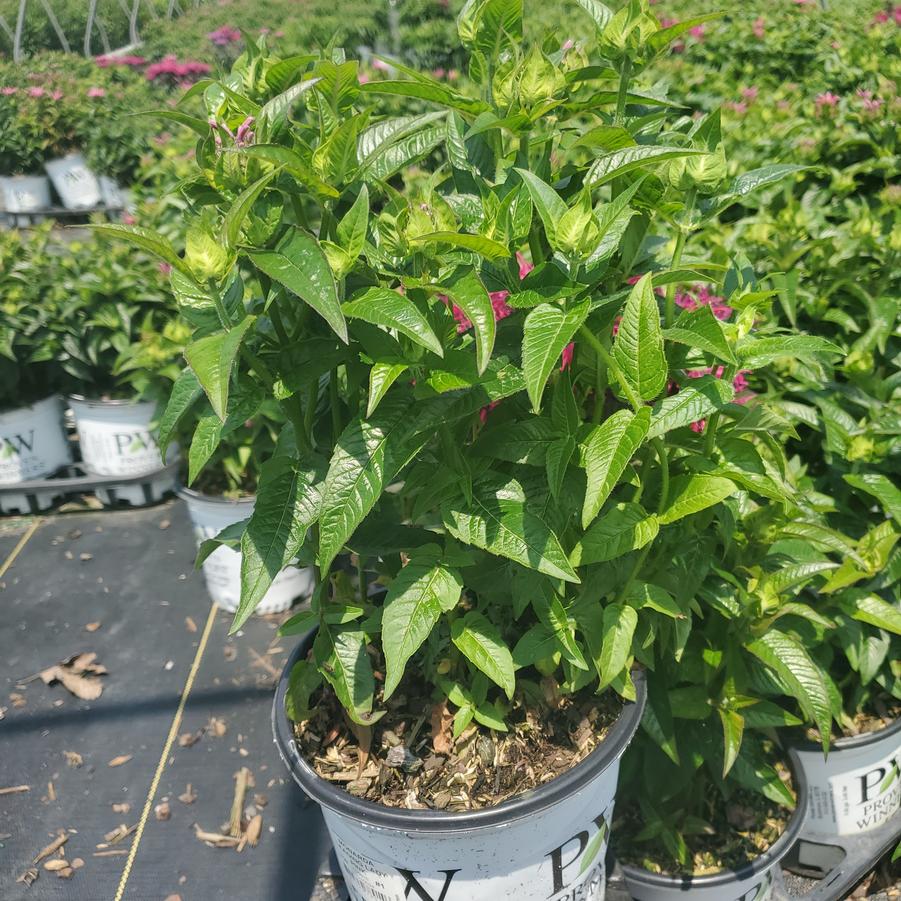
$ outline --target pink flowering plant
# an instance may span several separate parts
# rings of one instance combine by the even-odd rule
[[[160,427],[162,445],[189,414],[197,423],[188,456],[192,477],[201,472],[220,439],[274,399],[289,422],[262,471],[254,514],[229,540],[242,550],[242,599],[232,628],[240,629],[282,567],[299,555],[318,565],[319,583],[310,607],[282,626],[286,636],[318,629],[311,653],[292,673],[289,714],[303,722],[325,692],[336,697],[360,735],[369,735],[400,686],[424,685],[453,712],[455,738],[471,725],[502,732],[553,696],[613,692],[634,699],[633,665],[648,669],[646,739],[676,762],[668,682],[674,667],[702,700],[706,728],[720,730],[710,765],[739,784],[791,802],[774,769],[758,767],[759,739],[752,733],[778,705],[756,687],[763,682],[828,737],[830,710],[825,684],[791,617],[775,621],[804,583],[779,576],[785,559],[755,553],[760,572],[753,586],[724,581],[723,572],[750,552],[746,520],[806,516],[780,443],[781,421],[755,389],[773,362],[790,358],[818,363],[838,350],[828,341],[772,322],[775,290],[761,285],[739,250],[719,263],[693,253],[696,232],[756,189],[793,177],[798,166],[771,166],[729,177],[718,111],[692,121],[632,82],[698,19],[664,27],[646,5],[634,0],[617,11],[585,0],[595,41],[580,49],[525,44],[520,1],[470,0],[457,19],[472,82],[470,90],[395,63],[393,77],[360,84],[357,64],[339,51],[280,60],[249,46],[228,79],[196,85],[207,115],[169,114],[197,132],[196,175],[183,189],[195,206],[183,254],[158,234],[122,226],[101,229],[157,253],[170,267],[173,292],[195,331]],[[374,99],[410,97],[429,105],[426,113],[385,118]],[[341,558],[356,567],[356,588],[348,596]],[[719,657],[702,650],[721,638]]]

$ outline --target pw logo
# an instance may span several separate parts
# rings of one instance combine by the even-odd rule
[[[871,799],[871,792],[878,787],[877,794],[881,795],[888,790],[895,780],[901,776],[901,772],[897,758],[890,758],[885,766],[880,766],[859,777],[860,783],[861,805],[869,803]]]
[[[151,450],[156,446],[149,432],[145,430],[136,430],[130,432],[114,433],[113,437],[118,455],[123,456],[137,454],[147,450]]]
[[[34,429],[31,429],[27,437],[21,434],[16,434],[9,437],[3,436],[0,440],[0,459],[7,459],[34,451]]]

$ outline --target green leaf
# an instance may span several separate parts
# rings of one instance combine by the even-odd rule
[[[157,109],[135,114],[173,122],[186,127],[192,130],[202,139],[209,137],[211,129],[210,123],[206,120],[198,117],[192,116],[181,111],[172,109]]]
[[[315,628],[319,623],[319,613],[309,609],[300,612],[291,617],[279,627],[278,632],[279,637],[288,637],[298,635],[303,635]]]
[[[509,731],[503,719],[503,715],[499,708],[498,703],[488,703],[486,702],[475,708],[473,714],[476,721],[487,728],[502,732]]]
[[[397,329],[416,343],[440,357],[443,357],[443,348],[428,321],[411,300],[398,292],[387,288],[373,287],[355,295],[341,306],[344,317],[360,320],[374,325]]]
[[[869,624],[901,636],[901,608],[884,600],[873,594],[864,594],[850,593],[839,598],[839,603],[843,610],[854,619]]]
[[[246,250],[247,255],[258,269],[309,304],[329,325],[342,341],[348,342],[347,327],[338,297],[334,278],[326,258],[317,241],[313,236],[296,227],[289,230],[274,250]]]
[[[599,186],[627,173],[646,166],[655,165],[673,159],[696,155],[705,152],[699,150],[683,147],[637,145],[620,149],[604,155],[596,160],[585,175],[584,184],[592,188]]]
[[[649,439],[659,437],[674,429],[687,426],[723,408],[732,400],[734,392],[729,382],[712,376],[704,376],[679,389],[676,394],[662,398],[653,406],[652,417],[647,436]]]
[[[534,205],[540,216],[550,243],[554,243],[557,224],[567,211],[567,205],[551,187],[531,172],[523,168],[514,170],[520,175],[528,190]]]
[[[663,682],[652,676],[647,682],[647,700],[641,721],[641,726],[644,730],[676,765],[680,765],[680,758],[668,693]]]
[[[504,691],[508,699],[512,699],[515,688],[515,672],[511,652],[504,642],[495,626],[482,614],[476,611],[469,611],[464,617],[454,620],[451,626],[451,637],[454,644],[463,655],[479,670],[487,676]]]
[[[832,353],[841,354],[841,349],[831,342],[823,338],[806,335],[792,335],[782,337],[754,338],[748,337],[739,344],[737,351],[742,366],[746,368],[758,369],[776,360],[788,357],[799,359],[816,359],[819,355]]]
[[[369,373],[369,391],[366,418],[371,416],[391,386],[409,367],[407,363],[385,362],[375,361],[372,366]]]
[[[370,725],[376,720],[371,714],[375,684],[370,659],[366,649],[366,638],[363,632],[354,628],[334,628],[323,622],[320,626],[314,641],[313,652],[319,671],[332,687],[349,717],[355,722],[362,725]]]
[[[319,562],[323,572],[327,570],[344,545],[378,500],[386,483],[396,472],[397,462],[391,451],[398,441],[410,409],[409,399],[389,396],[380,405],[378,410],[368,419],[354,418],[338,439],[325,480],[320,519],[320,537]]]
[[[321,78],[311,78],[292,85],[265,103],[259,111],[257,118],[260,128],[272,130],[285,120],[296,102],[301,96],[320,82]]]
[[[664,352],[659,310],[649,272],[633,287],[626,304],[613,347],[613,356],[630,387],[644,400],[652,400],[665,388],[667,377],[667,366]]]
[[[604,4],[596,0],[577,0],[578,4],[591,16],[599,32],[603,32],[607,25],[613,17],[613,12]]]
[[[562,491],[567,470],[576,448],[575,438],[570,434],[551,442],[547,447],[545,461],[548,484],[553,497],[558,499]]]
[[[512,657],[516,668],[521,668],[532,665],[539,661],[547,658],[560,651],[560,647],[557,637],[551,629],[542,623],[538,623],[523,634],[517,643],[512,653]]]
[[[431,559],[420,559],[414,554],[390,584],[385,601],[382,622],[382,646],[386,662],[386,673],[383,698],[387,700],[392,695],[400,681],[408,660],[421,646],[437,623],[441,613],[450,611],[457,605],[464,583],[457,571]]]
[[[810,167],[788,164],[775,164],[744,172],[733,180],[722,196],[715,199],[714,203],[721,204],[725,199],[734,202],[739,198],[746,196],[755,190],[775,183],[790,175],[807,169]]]
[[[613,414],[603,423],[592,430],[585,444],[583,457],[587,476],[587,485],[582,514],[582,528],[587,529],[616,485],[636,451],[641,445],[648,431],[651,413],[650,408],[644,407],[635,415],[626,410],[620,410]]]
[[[619,503],[594,522],[575,547],[570,556],[570,562],[575,567],[608,561],[643,547],[655,538],[659,530],[658,520],[637,503]]]
[[[369,218],[369,196],[367,187],[364,183],[356,199],[337,227],[337,238],[340,245],[352,259],[356,260],[362,252],[364,248]]]
[[[241,344],[247,331],[253,325],[254,317],[247,316],[239,325],[227,330],[222,330],[194,341],[185,348],[184,356],[207,396],[217,416],[224,423],[228,404],[229,388],[232,369]]]
[[[670,498],[667,508],[659,517],[660,523],[666,525],[710,507],[725,499],[737,490],[735,485],[731,480],[720,477],[698,474],[687,476],[679,476],[671,483]]]
[[[894,519],[898,525],[901,525],[901,491],[887,476],[874,472],[867,472],[859,474],[847,474],[843,475],[844,480],[850,485],[875,497],[883,507],[886,513]]]
[[[476,253],[490,260],[494,261],[510,257],[509,249],[505,245],[484,236],[450,231],[436,231],[416,236],[410,239],[411,243],[441,243]]]
[[[495,342],[496,326],[493,307],[487,291],[474,270],[458,269],[449,280],[445,281],[440,287],[463,312],[473,325],[476,339],[476,354],[478,373],[483,374],[489,363]]]
[[[536,585],[531,600],[533,608],[540,621],[553,632],[565,659],[577,668],[587,671],[589,667],[579,646],[574,637],[566,611],[558,595],[546,585]]]
[[[321,457],[308,461],[298,461],[286,454],[277,454],[262,465],[254,509],[241,540],[241,594],[230,632],[239,630],[262,600],[277,575],[299,552],[310,528],[318,519],[321,501],[321,483],[325,473],[325,461]]]
[[[361,84],[361,90],[365,93],[383,94],[415,98],[439,103],[449,109],[454,109],[474,114],[484,111],[488,108],[484,102],[461,94],[440,82],[389,80],[380,80]]]
[[[762,729],[772,727],[782,727],[797,726],[802,724],[802,720],[772,702],[764,700],[757,700],[753,705],[743,708],[742,712],[744,717],[746,727],[753,729]]]
[[[194,283],[193,275],[187,264],[177,253],[174,248],[168,240],[152,231],[141,227],[114,224],[89,225],[88,228],[101,235],[118,240],[124,240],[143,250],[153,254],[179,271]]]
[[[462,542],[481,548],[493,554],[507,558],[553,577],[576,583],[580,581],[569,563],[556,535],[540,518],[526,509],[523,487],[513,480],[492,491],[485,486],[474,491],[471,504],[461,500],[442,505],[442,517],[445,526],[452,535]]]
[[[602,636],[603,641],[600,659],[600,687],[602,688],[610,684],[625,668],[631,654],[631,645],[637,622],[637,613],[633,607],[615,603],[604,608]]]
[[[817,665],[799,643],[789,636],[775,629],[770,629],[757,639],[748,643],[744,646],[765,665],[774,671],[780,680],[798,701],[805,714],[817,727],[825,750],[828,750],[831,724],[831,706],[826,685]]]
[[[743,716],[736,711],[722,708],[717,708],[723,728],[724,742],[724,750],[723,779],[727,776],[738,756],[741,746],[745,722]]]
[[[403,135],[395,135],[393,139],[384,141],[369,152],[362,161],[359,174],[366,181],[384,181],[402,169],[429,153],[446,138],[446,127],[443,112],[428,115],[440,117],[441,121],[428,124],[426,116],[418,117],[403,128]],[[363,156],[362,147],[371,145],[374,136],[367,137],[365,131],[358,142],[358,156]],[[411,133],[405,133],[414,127],[415,122],[419,127]]]
[[[293,665],[289,678],[289,682],[285,700],[285,712],[291,722],[303,722],[312,716],[313,710],[310,705],[310,699],[314,691],[321,685],[322,677],[315,666],[309,660],[299,660]]]
[[[193,484],[196,478],[217,448],[221,439],[222,429],[222,422],[216,413],[210,411],[198,417],[194,430],[188,456],[188,485]]]
[[[282,170],[273,169],[262,176],[244,190],[235,200],[224,217],[223,225],[224,244],[232,249],[238,242],[244,220],[267,185]]]
[[[203,390],[194,372],[189,368],[185,368],[180,374],[173,384],[170,395],[159,425],[158,436],[161,458],[165,460],[166,456],[166,451],[172,439],[173,434],[179,423],[202,394]]]
[[[680,315],[672,327],[663,331],[664,338],[705,351],[728,363],[736,364],[736,358],[726,338],[722,325],[709,306],[702,306],[694,310],[687,311]]]
[[[563,351],[587,317],[591,303],[586,300],[566,311],[558,305],[542,304],[531,311],[526,318],[523,329],[522,354],[522,364],[529,397],[532,403],[533,412],[539,412],[544,387],[553,368],[557,365]]]
[[[654,584],[642,582],[633,582],[623,594],[623,602],[636,609],[648,608],[674,619],[686,619],[685,613],[669,592]]]

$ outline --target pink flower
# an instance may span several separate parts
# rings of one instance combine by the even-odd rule
[[[564,53],[573,48],[575,44],[572,39],[568,39],[561,45],[561,49]]]
[[[459,71],[455,69],[450,69],[447,74],[448,81],[457,81],[459,78]]]
[[[828,91],[816,96],[815,103],[816,113],[818,114],[827,109],[834,109],[838,104],[840,100],[839,96]]]
[[[137,221],[136,217],[131,214],[127,213],[123,213],[122,218],[122,222],[127,225],[135,225]]]
[[[254,143],[255,135],[251,127],[255,120],[253,116],[248,116],[238,128],[235,135],[235,144],[240,147],[245,147]]]
[[[661,29],[666,29],[678,24],[678,20],[674,18],[665,17],[661,17],[659,21]]]
[[[35,98],[40,98],[44,96],[45,92],[44,88],[40,87],[32,87],[27,90],[28,95]]]
[[[519,252],[516,253],[516,258],[519,265],[519,277],[522,281],[534,268],[534,264],[529,261]]]
[[[513,313],[514,309],[507,304],[506,300],[510,292],[505,290],[489,293],[494,313],[495,320],[499,321],[507,317]]]
[[[893,17],[895,24],[901,26],[901,5],[896,5],[892,11]]]
[[[703,41],[706,31],[706,27],[703,23],[690,28],[688,33],[699,41]]]
[[[106,93],[105,89],[98,87],[90,87],[87,92],[87,96],[90,98],[100,98],[105,97]]]
[[[753,103],[757,98],[760,90],[755,86],[750,86],[741,90],[741,96],[750,103]]]
[[[18,88],[10,86],[6,86],[0,89],[0,94],[7,96],[15,95],[18,91]]]
[[[484,425],[487,421],[489,413],[499,405],[501,401],[495,401],[490,403],[486,406],[480,409],[479,414],[480,422]]]
[[[684,309],[692,311],[698,308],[698,304],[694,297],[688,293],[684,293],[676,292],[674,299],[676,305]]]
[[[171,264],[164,262],[158,262],[158,268],[161,274],[165,276],[169,276],[172,270]]]
[[[753,24],[753,32],[755,37],[762,40],[765,36],[765,21],[763,17],[758,17]]]
[[[218,46],[226,46],[241,40],[241,34],[239,30],[225,25],[207,34],[208,39],[214,44]]]
[[[390,70],[390,66],[386,63],[380,59],[374,58],[371,64],[372,68],[379,71],[386,71],[386,72]]]
[[[57,101],[61,100],[63,97],[63,92],[59,90],[54,90],[50,96],[52,100]]]
[[[364,84],[369,83],[370,79],[368,75],[364,73],[359,73],[358,78],[358,84]]]
[[[706,419],[702,419],[691,423],[690,426],[691,430],[697,433],[702,433],[706,426]]]
[[[439,67],[432,71],[432,76],[436,79],[441,79],[445,78],[446,74],[445,69]]]
[[[873,17],[871,21],[871,25],[875,25],[884,24],[889,21],[889,14],[885,11],[878,11]]]
[[[570,342],[563,350],[561,357],[560,371],[562,372],[571,366],[573,358],[575,345],[574,342]]]
[[[726,107],[730,109],[739,115],[743,115],[747,112],[748,106],[746,102],[730,102],[732,101],[722,104]]]

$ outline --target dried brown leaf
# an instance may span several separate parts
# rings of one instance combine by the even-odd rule
[[[258,843],[262,832],[262,815],[256,814],[249,822],[245,831],[246,838],[251,847],[255,847]]]
[[[97,631],[101,627],[102,623],[100,621],[97,621],[86,624],[84,628],[86,632],[92,633]]]
[[[193,618],[189,616],[185,617],[185,622],[187,630],[191,633],[196,633],[198,629],[197,625]]]
[[[62,858],[52,858],[44,863],[44,869],[50,872],[55,872],[69,867],[69,862]]]
[[[188,782],[186,789],[186,791],[178,796],[179,801],[187,805],[193,804],[197,798],[197,794],[192,790],[192,785]]]
[[[67,765],[73,768],[80,768],[83,764],[83,758],[80,753],[72,751],[64,751],[63,753],[66,759]]]
[[[117,813],[128,813],[131,808],[131,804],[128,802],[123,802],[119,803],[112,803],[112,810]]]
[[[164,801],[154,807],[155,818],[159,821],[165,821],[169,820],[171,816],[171,812],[169,803]]]
[[[132,759],[133,755],[129,754],[125,755],[120,755],[115,757],[108,762],[108,767],[117,767],[123,765],[128,762]]]
[[[431,713],[432,746],[436,754],[448,755],[453,747],[452,731],[453,715],[449,710],[445,701],[433,706]]]

